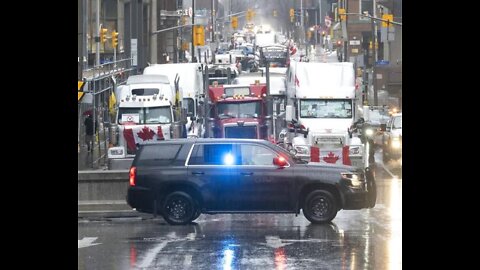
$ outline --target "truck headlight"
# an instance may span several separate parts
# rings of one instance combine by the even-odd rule
[[[402,142],[401,144],[400,138],[396,137],[397,138],[393,138],[392,142],[391,146],[392,144],[392,148],[397,149],[401,148],[402,146]]]
[[[304,155],[310,155],[310,148],[307,146],[295,146],[295,150],[297,151],[297,154]]]
[[[362,156],[363,154],[363,147],[361,146],[350,146],[349,151],[349,155],[352,156]]]
[[[356,173],[352,172],[344,172],[346,173],[341,173],[341,176],[347,185],[356,188],[363,187],[365,182],[361,174]]]

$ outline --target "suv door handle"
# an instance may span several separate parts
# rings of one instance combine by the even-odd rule
[[[192,175],[204,175],[204,172],[201,172],[196,171],[192,172]]]
[[[240,174],[244,176],[252,176],[253,174],[253,172],[241,172]]]

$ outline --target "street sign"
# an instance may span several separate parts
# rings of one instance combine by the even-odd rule
[[[332,22],[330,17],[328,16],[326,16],[325,19],[325,24],[328,29],[330,27]]]
[[[378,60],[376,63],[377,66],[382,66],[389,65],[389,61],[385,60]]]
[[[350,40],[349,43],[351,45],[360,45],[361,44],[360,40]]]

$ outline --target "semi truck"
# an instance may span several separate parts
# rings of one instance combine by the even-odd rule
[[[134,158],[139,145],[148,144],[155,144],[162,140],[184,137],[183,126],[180,120],[180,115],[176,112],[181,103],[175,100],[176,92],[171,86],[167,75],[135,75],[129,77],[125,85],[118,86],[115,92],[117,102],[115,122],[111,125],[109,138],[111,146],[108,150],[108,168],[112,170],[125,169],[129,168]]]
[[[148,75],[166,75],[170,82],[171,87],[175,89],[175,79],[177,78],[180,92],[183,97],[182,104],[184,109],[186,109],[186,122],[187,138],[194,138],[203,137],[204,133],[204,126],[202,123],[201,114],[202,116],[201,110],[204,97],[204,88],[202,64],[198,63],[174,63],[172,64],[154,64],[145,68],[143,74]]]
[[[353,63],[348,62],[334,63],[320,63],[291,61],[287,74],[287,96],[286,119],[289,126],[283,145],[288,147],[298,156],[304,159],[316,159],[315,161],[346,164],[364,168],[369,166],[368,156],[369,146],[364,144],[359,136],[351,128],[359,116],[356,109],[361,99],[356,94]]]
[[[267,92],[266,85],[258,82],[250,85],[219,85],[216,83],[209,87],[209,117],[208,125],[209,131],[209,137],[220,138],[246,138],[267,139],[271,133],[271,125],[267,115],[267,105],[266,96]]]

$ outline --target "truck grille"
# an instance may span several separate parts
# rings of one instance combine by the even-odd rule
[[[225,127],[225,138],[249,138],[253,139],[257,138],[257,130],[256,126],[234,126],[230,127]]]
[[[325,136],[315,136],[314,138],[314,142],[315,144],[332,145],[343,145],[344,143],[344,139],[343,137]]]

